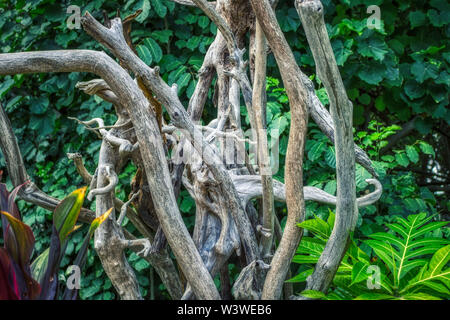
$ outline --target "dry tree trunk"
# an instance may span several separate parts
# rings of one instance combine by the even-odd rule
[[[262,257],[270,262],[274,230],[274,205],[273,192],[272,169],[270,165],[270,160],[267,137],[266,112],[266,71],[267,49],[265,36],[260,25],[256,20],[255,41],[255,66],[253,86],[253,97],[252,97],[257,139],[257,157],[259,169],[261,177],[263,191],[262,194],[262,204],[263,210],[261,239],[260,242],[260,250]]]
[[[127,248],[132,249],[149,261],[158,273],[174,299],[221,299],[212,277],[220,273],[222,298],[251,299],[279,299],[290,262],[302,235],[302,230],[296,226],[305,216],[304,201],[310,200],[337,206],[336,228],[307,286],[314,289],[326,290],[343,255],[349,232],[353,228],[358,208],[378,201],[382,188],[376,178],[367,181],[375,186],[375,191],[361,198],[355,199],[354,170],[355,159],[376,177],[368,156],[353,143],[351,132],[351,107],[344,90],[323,24],[322,12],[301,11],[318,1],[296,2],[297,7],[306,30],[318,69],[318,74],[327,89],[331,103],[331,116],[316,96],[312,82],[301,71],[279,26],[269,0],[219,0],[212,2],[201,0],[172,0],[181,5],[198,6],[217,26],[219,31],[208,49],[199,73],[199,80],[186,110],[179,99],[176,85],[169,87],[159,75],[159,67],[150,67],[138,58],[126,41],[120,17],[106,22],[104,27],[88,13],[81,19],[85,31],[103,45],[119,60],[120,66],[104,53],[85,50],[77,50],[0,54],[0,75],[39,72],[92,72],[103,78],[77,84],[77,88],[111,102],[115,106],[119,121],[113,126],[105,126],[101,119],[79,122],[96,132],[102,140],[97,170],[92,176],[84,167],[80,155],[71,154],[78,172],[91,187],[89,199],[96,197],[96,213],[83,209],[81,217],[86,222],[113,206],[120,214],[117,220],[114,213],[95,233],[95,246],[107,274],[122,299],[140,299],[139,286],[123,252]],[[291,125],[285,167],[286,186],[272,178],[265,120],[266,96],[265,87],[267,50],[266,39],[276,59],[291,106]],[[308,114],[336,145],[337,155],[338,198],[314,187],[302,186],[303,156]],[[0,142],[14,186],[23,183],[28,177],[10,124],[5,112],[0,110]],[[135,185],[128,201],[117,200],[114,191],[121,168],[131,159],[139,168],[144,183]],[[193,236],[189,235],[175,201],[183,184],[196,202],[196,216]],[[32,183],[19,195],[25,200],[52,210],[60,201],[46,195]],[[217,110],[217,118],[205,126],[199,125],[213,77],[217,77],[214,99]],[[172,122],[159,128],[155,115],[142,90],[153,93],[169,114]],[[148,216],[130,206],[139,195],[151,198],[155,214]],[[288,211],[287,227],[282,231],[274,213],[274,200],[287,203]],[[231,289],[227,265],[235,254],[240,257],[242,271]],[[247,110],[253,135],[245,140],[240,119],[240,99],[242,95]],[[120,226],[126,214],[144,238],[137,239]],[[165,247],[158,244],[162,236],[166,238],[180,268],[178,273]],[[257,166],[249,162],[250,156],[245,149],[245,141],[256,149]],[[172,159],[168,159],[161,132],[172,142]],[[251,47],[250,81],[247,74],[248,63],[243,59],[246,45]],[[262,198],[262,212],[259,217],[251,201]],[[181,276],[187,279],[187,286],[182,293]],[[274,253],[274,235],[281,240]],[[139,82],[139,87],[127,72],[132,72]]]
[[[308,40],[316,64],[317,74],[324,85],[330,100],[330,113],[336,125],[334,135],[336,154],[337,191],[336,217],[335,224],[329,239],[318,261],[314,273],[307,279],[307,289],[318,290],[326,293],[345,253],[349,239],[350,233],[356,225],[358,214],[356,199],[355,164],[355,155],[353,137],[353,106],[347,96],[334,55],[325,25],[323,7],[319,0],[297,0],[295,4]]]
[[[285,167],[286,195],[286,202],[288,209],[288,216],[282,238],[272,260],[270,269],[264,284],[262,299],[276,299],[280,297],[283,283],[287,274],[290,262],[298,245],[302,232],[296,225],[303,220],[305,215],[302,174],[303,170],[303,154],[306,135],[308,115],[306,106],[310,103],[306,100],[308,96],[303,82],[300,76],[300,71],[290,48],[281,30],[268,0],[261,1],[257,0],[251,0],[252,6],[276,59],[287,93],[291,110],[291,126],[289,136]]]

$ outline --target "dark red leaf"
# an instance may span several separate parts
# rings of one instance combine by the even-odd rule
[[[66,250],[61,250],[59,235],[54,225],[53,224],[52,231],[51,240],[48,260],[47,269],[42,280],[40,284],[42,289],[40,294],[39,299],[46,300],[52,300],[55,298],[58,281],[58,271],[60,263],[62,256],[61,252],[63,252]]]
[[[11,260],[6,250],[0,247],[0,300],[20,300],[18,285],[16,279],[15,274],[12,267]]]
[[[21,299],[34,299],[39,295],[40,287],[38,283],[31,277],[30,262],[30,258],[34,248],[34,236],[30,227],[3,210],[1,213],[7,220],[9,224],[6,234],[5,241],[5,247],[9,255],[12,259],[12,264],[20,291]]]

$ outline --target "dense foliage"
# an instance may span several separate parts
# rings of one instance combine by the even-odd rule
[[[331,41],[348,94],[354,105],[355,140],[371,157],[384,189],[382,198],[374,205],[361,209],[355,238],[361,239],[386,230],[384,226],[404,216],[426,212],[435,219],[446,220],[449,216],[450,155],[449,66],[450,5],[444,0],[420,1],[346,0],[336,1],[324,0],[326,20]],[[139,55],[146,63],[160,66],[163,77],[169,84],[177,82],[182,101],[186,107],[196,83],[196,73],[200,68],[204,55],[216,32],[216,27],[198,9],[175,4],[168,0],[88,1],[18,0],[0,2],[0,52],[70,49],[100,49],[100,45],[80,29],[67,29],[68,5],[78,5],[101,20],[103,10],[113,15],[119,8],[122,18],[140,9],[144,10],[133,26],[132,37]],[[90,75],[74,73],[4,76],[0,83],[0,98],[11,120],[30,176],[47,193],[60,199],[83,184],[66,152],[82,152],[88,170],[94,171],[101,140],[67,117],[72,116],[83,120],[101,116],[107,125],[115,121],[112,105],[100,99],[82,94],[74,88],[78,81],[89,79]],[[310,122],[306,147],[305,184],[320,187],[333,195],[336,191],[334,148],[324,135]],[[301,68],[316,81],[317,93],[324,105],[328,103],[325,90],[315,76],[314,62],[297,14],[290,1],[280,0],[277,9],[278,20]],[[280,127],[280,167],[274,178],[282,182],[290,119],[288,103],[273,56],[268,57],[268,125]],[[92,249],[88,255],[80,293],[81,299],[113,299],[117,296]],[[52,212],[18,202],[24,222],[31,227],[36,238],[34,255],[38,256],[49,246],[52,229]],[[145,297],[164,298],[168,296],[159,280],[154,281],[151,266],[132,252],[129,259],[136,272]],[[85,231],[74,231],[67,243],[66,253],[61,262],[61,270],[65,270],[81,247]],[[183,189],[178,202],[187,226],[193,227],[194,202]],[[117,196],[124,200],[129,192],[129,183],[135,170],[130,164],[120,176]],[[365,24],[369,15],[366,10],[369,5],[378,5],[381,9],[381,29],[368,29]],[[307,217],[329,218],[329,207],[307,202]],[[357,166],[357,192],[363,192],[369,175],[363,167]],[[213,118],[216,111],[210,96],[202,119]],[[432,231],[435,237],[448,238],[448,230],[443,228]],[[277,213],[282,221],[286,214],[286,206],[276,203]],[[370,242],[362,241],[361,248],[370,254]],[[134,227],[128,222],[127,229],[134,233]],[[235,277],[234,266],[230,265],[231,275]],[[2,156],[0,165],[4,170],[5,164]],[[292,271],[297,272],[298,265],[294,263]],[[247,116],[244,106],[241,115]]]
[[[369,235],[369,239],[364,241],[358,246],[359,241],[353,238],[337,272],[330,292],[326,295],[319,291],[307,290],[302,293],[305,297],[338,300],[346,299],[367,300],[395,299],[408,300],[429,300],[448,299],[450,295],[450,268],[445,268],[450,258],[450,241],[441,237],[442,228],[448,222],[430,222],[433,217],[427,217],[425,212],[414,215],[409,215],[407,219],[396,215],[394,223],[385,225],[390,232],[378,232]],[[303,283],[312,272],[313,268],[307,266],[317,262],[333,227],[335,217],[332,211],[326,221],[316,218],[305,221],[298,225],[309,231],[315,237],[304,237],[292,262],[302,264],[302,269],[306,269],[288,281],[295,283]],[[437,231],[435,236],[431,235],[433,231]]]

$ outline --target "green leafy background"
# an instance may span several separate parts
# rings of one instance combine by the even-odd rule
[[[419,1],[349,0],[334,1],[324,0],[327,27],[343,80],[354,106],[355,141],[370,155],[384,188],[380,201],[360,211],[357,233],[362,237],[381,230],[383,223],[391,221],[395,216],[421,212],[437,213],[440,219],[448,219],[450,210],[448,185],[450,180],[449,108],[449,62],[450,6],[446,0]],[[186,105],[197,83],[196,74],[218,29],[198,9],[175,4],[167,0],[92,1],[18,0],[0,2],[0,47],[2,53],[26,51],[68,49],[104,49],[81,29],[67,29],[66,19],[71,15],[65,12],[69,5],[77,5],[101,20],[103,10],[113,15],[119,8],[122,18],[140,9],[144,10],[133,26],[132,37],[139,55],[147,64],[160,66],[163,77],[169,84],[176,82],[182,102]],[[95,136],[67,117],[71,116],[84,120],[102,116],[106,124],[112,124],[116,118],[111,104],[78,92],[74,85],[79,81],[91,79],[93,75],[78,73],[21,75],[1,77],[0,98],[12,122],[29,174],[47,194],[60,198],[84,184],[65,154],[69,152],[82,152],[88,171],[94,172],[101,142]],[[336,191],[334,147],[311,121],[309,127],[305,161],[305,184],[322,188],[333,195]],[[324,104],[328,104],[326,92],[314,75],[315,67],[300,21],[291,1],[280,0],[276,13],[281,27],[302,70],[315,81],[318,96]],[[280,168],[274,177],[282,182],[290,119],[289,107],[273,55],[268,56],[268,107],[267,118],[269,127],[280,127]],[[81,285],[80,298],[85,299],[117,299],[116,294],[104,272],[94,250],[90,250]],[[20,202],[19,206],[24,214],[24,221],[31,226],[36,237],[36,256],[48,247],[52,217],[49,211]],[[150,265],[133,253],[129,253],[129,260],[136,270],[144,298],[150,298]],[[85,230],[79,230],[71,236],[61,267],[63,271],[80,248]],[[183,189],[178,200],[188,228],[193,228],[194,202]],[[391,136],[411,120],[415,129],[390,149],[380,154]],[[125,200],[134,169],[130,164],[121,174],[117,196]],[[368,5],[378,5],[381,10],[381,29],[367,29]],[[307,202],[307,216],[327,217],[329,207]],[[363,194],[367,185],[364,180],[371,176],[358,165],[356,175],[359,196]],[[164,287],[156,276],[154,290],[156,299],[169,299]],[[203,116],[205,123],[216,116],[210,95]],[[286,206],[276,203],[276,211],[284,224]],[[0,165],[6,174],[4,158],[0,157]],[[239,272],[231,264],[232,278]],[[439,190],[439,185],[446,184],[448,189]],[[126,224],[130,232],[135,231],[131,224]],[[242,116],[248,120],[246,112],[242,107]],[[431,174],[431,167],[439,168]]]

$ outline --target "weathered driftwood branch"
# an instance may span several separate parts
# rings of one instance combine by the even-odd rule
[[[272,171],[270,163],[270,158],[267,137],[266,114],[266,71],[267,49],[265,36],[257,20],[256,22],[255,41],[255,68],[253,86],[253,95],[252,97],[257,139],[257,158],[262,184],[262,197],[263,211],[262,226],[267,232],[260,238],[260,251],[262,258],[268,260],[265,262],[270,262],[274,230],[274,205],[273,190]]]
[[[98,175],[102,175],[103,176],[108,180],[108,184],[105,185],[101,187],[98,187],[92,188],[86,198],[90,201],[92,201],[95,196],[108,194],[114,192],[116,185],[117,187],[118,181],[118,177],[116,173],[114,168],[109,164],[106,164],[98,167]],[[106,138],[105,141],[107,142]]]
[[[236,37],[227,23],[224,19],[214,8],[211,4],[204,0],[192,0],[216,25],[225,39],[227,44],[229,54],[232,65],[231,70],[223,70],[224,74],[232,77],[239,83],[246,107],[249,115],[251,127],[253,130],[255,127],[255,116],[252,104],[252,88],[246,72],[248,62],[244,61],[243,57],[246,50],[245,49],[239,49],[238,43]],[[233,95],[239,97],[236,93],[236,88],[229,88],[230,95]],[[218,4],[223,4],[220,0]],[[240,118],[239,113],[237,118]],[[233,104],[233,98],[231,100]]]
[[[321,130],[333,143],[335,142],[334,137],[334,121],[330,114],[320,101],[316,94],[315,95],[314,87],[311,81],[305,74],[301,73],[300,76],[301,80],[304,84],[307,96],[307,100],[310,102],[307,106],[307,108],[311,117]],[[354,145],[356,161],[371,173],[373,177],[377,178],[378,176],[373,167],[371,161],[366,153],[358,146],[355,143]],[[275,24],[271,25],[275,27]]]
[[[253,199],[261,198],[263,194],[263,190],[261,181],[261,177],[252,175],[232,175],[232,179],[236,189],[243,203],[247,203]],[[337,202],[337,198],[321,189],[310,186],[304,186],[303,191],[305,201],[312,201],[335,206]],[[382,192],[382,185],[377,179],[366,179],[366,182],[374,186],[374,191],[356,199],[358,208],[364,207],[373,204],[380,199]],[[275,201],[286,202],[286,192],[285,185],[277,180],[273,180],[273,193]]]
[[[171,259],[166,249],[161,251],[143,256],[155,269],[173,299],[180,299],[182,295],[181,282],[172,260]],[[117,223],[120,225],[119,221],[124,212],[131,222],[142,235],[151,241],[153,241],[154,236],[142,219],[134,209],[116,197],[114,200],[115,209],[120,212],[121,216],[119,216]],[[74,161],[77,171],[82,177],[86,184],[90,184],[93,176],[88,172],[84,165],[81,154],[77,153],[72,153],[67,156]],[[135,240],[135,237],[125,229],[123,229],[124,234],[126,239]],[[129,248],[137,253],[141,250],[135,247]],[[134,199],[133,198],[126,202],[129,204]]]
[[[114,215],[96,232],[95,243],[105,269],[122,298],[139,300],[140,294],[134,273],[122,253],[126,247],[142,255],[153,264],[174,298],[181,297],[180,280],[166,249],[156,252],[154,235],[166,235],[188,283],[182,298],[220,298],[210,275],[220,274],[223,297],[230,297],[231,291],[226,264],[234,250],[239,256],[242,248],[245,254],[241,259],[243,268],[232,290],[235,297],[249,299],[269,298],[279,298],[293,253],[302,235],[296,225],[304,218],[304,200],[312,200],[335,205],[339,200],[318,188],[302,186],[302,161],[308,111],[321,129],[333,141],[340,142],[335,137],[333,119],[317,98],[311,81],[300,71],[276,20],[269,0],[219,0],[213,4],[204,0],[173,0],[178,3],[199,6],[220,29],[209,49],[199,72],[199,80],[186,112],[178,97],[176,84],[170,87],[160,77],[158,67],[150,68],[138,58],[130,45],[126,18],[123,27],[120,19],[107,20],[105,28],[87,13],[82,22],[86,31],[109,49],[119,59],[122,69],[105,55],[81,50],[59,52],[58,60],[48,52],[13,56],[21,61],[13,69],[7,65],[13,58],[9,55],[0,55],[0,74],[21,72],[70,71],[84,71],[97,73],[104,78],[76,84],[87,93],[95,94],[114,105],[119,121],[112,126],[105,126],[99,118],[82,124],[102,138],[99,165],[93,176],[86,170],[79,157],[73,156],[78,172],[91,186],[90,198],[96,195],[97,215],[112,205],[121,213],[116,222]],[[265,61],[267,52],[264,31],[279,66],[291,106],[292,120],[286,163],[286,186],[272,179],[268,162],[267,133],[260,129],[265,129]],[[173,122],[161,131],[173,133],[168,148],[177,143],[173,160],[179,160],[188,153],[194,160],[185,167],[185,162],[169,162],[173,172],[170,180],[165,151],[154,115],[148,104],[149,91],[166,107]],[[252,129],[257,129],[258,172],[249,162],[249,157],[245,149],[240,120],[240,95],[241,91],[249,114]],[[182,181],[196,202],[196,221],[192,241],[183,223],[175,201]],[[133,181],[130,199],[125,203],[115,197],[114,191],[119,171],[130,157],[139,169]],[[197,126],[215,73],[217,78],[213,101],[217,109],[218,117],[205,127]],[[247,64],[243,59],[245,38],[250,29],[255,30],[254,12],[261,23],[251,37],[251,50],[253,89],[246,72]],[[273,212],[273,199],[287,202],[289,214],[284,236]],[[381,185],[375,180],[367,181],[375,186],[375,191],[357,200],[358,207],[372,203],[381,196]],[[125,213],[146,239],[136,239],[120,226]],[[375,175],[369,159],[363,151],[349,142],[350,148],[355,149],[357,161]],[[261,259],[270,262],[274,232],[281,240],[267,276],[268,266]],[[262,225],[250,200],[263,197]],[[133,72],[140,81],[139,88],[126,71]],[[182,136],[176,136],[175,128],[182,131]],[[79,61],[84,52],[86,61]],[[238,160],[243,154],[245,163]],[[149,205],[143,198],[151,198]],[[25,60],[31,65],[23,66]]]
[[[107,28],[98,23],[91,15],[87,14],[82,18],[82,23],[87,32],[103,44],[108,47],[119,60],[143,80],[144,85],[154,93],[158,100],[162,102],[171,117],[173,124],[183,131],[185,135],[192,143],[197,152],[203,155],[203,159],[216,180],[223,186],[222,190],[228,201],[228,206],[238,227],[240,236],[243,243],[246,256],[249,262],[253,261],[258,257],[258,253],[255,236],[244,210],[241,205],[228,173],[213,147],[206,142],[201,133],[192,122],[178,98],[176,86],[169,87],[161,78],[159,73],[149,67],[137,57],[127,45],[123,37],[121,23],[120,19],[116,18],[111,21],[111,28]],[[153,187],[161,189],[160,183]],[[164,229],[168,239],[170,238]]]
[[[137,229],[143,236],[147,238],[152,239],[153,235],[146,224],[142,220],[142,219],[134,209],[129,206],[125,206],[126,210],[126,215]],[[86,184],[91,185],[93,177],[87,170],[84,165],[81,154],[77,153],[68,153],[67,155],[69,159],[73,160],[77,171],[83,179]],[[122,212],[122,208],[124,208],[124,203],[119,199],[115,197],[114,202],[115,209],[120,212]]]
[[[274,13],[268,0],[250,0],[252,7],[276,59],[289,100],[291,111],[291,125],[287,150],[285,168],[286,192],[286,201],[288,209],[288,215],[283,236],[271,262],[271,267],[267,274],[262,294],[262,299],[276,299],[280,297],[283,284],[292,258],[298,245],[302,232],[296,225],[304,220],[305,210],[303,192],[303,159],[308,117],[307,106],[312,104],[311,97],[308,93],[308,89],[301,76],[301,72],[295,61],[293,54],[279,26]]]
[[[0,75],[23,73],[50,72],[89,72],[96,73],[104,79],[119,99],[120,103],[133,111],[130,116],[134,126],[139,142],[141,153],[146,160],[146,172],[148,176],[149,183],[154,183],[155,194],[158,199],[156,211],[166,234],[170,234],[171,246],[187,278],[193,282],[193,288],[197,296],[204,299],[219,298],[218,293],[211,278],[206,270],[200,257],[188,233],[177,208],[170,182],[161,139],[155,118],[149,115],[148,104],[144,96],[128,74],[120,66],[104,53],[86,50],[64,50],[60,51],[50,51],[4,54],[0,54]]]
[[[191,0],[169,0],[178,4],[189,6],[194,6],[195,8],[196,4]],[[215,6],[216,2],[215,1],[212,1],[208,2],[210,5]]]
[[[228,47],[230,55],[234,55],[239,50],[238,47],[236,38],[232,31],[222,16],[217,13],[213,5],[204,0],[192,0],[192,2],[204,12],[216,25],[226,40]]]
[[[356,224],[358,213],[356,198],[355,165],[355,155],[353,137],[353,106],[348,98],[333,52],[324,21],[323,6],[319,0],[296,0],[295,5],[303,25],[316,65],[317,74],[324,85],[330,100],[330,112],[335,125],[334,137],[336,152],[337,198],[335,224],[329,239],[316,265],[314,272],[307,280],[307,289],[318,290],[326,292],[334,276],[345,253],[350,234]]]
[[[134,108],[128,112],[133,123],[138,140],[147,178],[154,200],[155,209],[162,228],[177,258],[185,276],[192,285],[197,297],[204,299],[219,298],[217,290],[210,276],[205,271],[204,266],[181,218],[174,195],[167,166],[161,137],[157,125],[153,128],[149,125],[156,123],[155,117],[150,115],[153,111],[148,109],[148,103],[140,109]],[[135,55],[124,39],[120,18],[112,19],[110,28],[106,28],[95,20],[90,14],[86,13],[82,20],[82,24],[87,33],[109,48],[114,54],[128,69],[133,71],[156,96],[168,109],[175,103],[179,106],[178,110],[171,110],[172,119],[175,125],[183,120],[188,120],[187,115],[178,99],[176,86],[170,87],[160,78],[158,68],[151,69]],[[199,277],[204,280],[199,282]],[[153,86],[148,85],[153,82]]]
[[[104,269],[121,298],[131,300],[142,299],[137,279],[133,270],[129,264],[124,254],[124,242],[131,244],[131,242],[125,241],[125,237],[122,229],[116,222],[114,209],[108,219],[96,230],[94,240],[94,245],[102,263]],[[100,150],[97,170],[96,175],[96,184],[90,192],[87,198],[95,196],[96,204],[96,215],[99,216],[103,212],[114,206],[115,191],[115,187],[117,183],[117,175],[115,171],[120,169],[118,166],[118,150],[103,138]],[[118,123],[124,120],[119,116]]]
[[[170,256],[166,250],[158,252],[149,254],[147,256],[143,256],[156,271],[162,281],[166,287],[172,299],[177,300],[181,299],[182,293],[182,287],[180,279],[178,273]],[[136,238],[130,233],[125,229],[123,231],[126,239],[135,240]],[[140,250],[136,247],[129,248],[137,254]]]
[[[129,206],[136,198],[139,195],[140,191],[138,192],[133,194],[130,199],[121,206],[120,210],[120,214],[118,218],[117,219],[117,223],[120,227],[121,226],[128,210]]]
[[[174,268],[163,271],[159,266],[163,260],[154,256],[149,257],[152,236],[141,239],[128,239],[122,234],[123,230],[120,226],[126,212],[135,212],[128,209],[128,202],[120,206],[120,215],[116,223],[112,220],[106,221],[109,225],[105,228],[100,228],[100,232],[96,233],[96,245],[103,264],[106,265],[105,270],[123,298],[127,297],[133,299],[140,298],[139,290],[136,283],[133,271],[129,268],[128,264],[121,259],[124,249],[129,248],[151,261],[158,271],[162,271],[163,280],[169,291],[174,293],[175,297],[180,297],[182,291]],[[97,195],[97,207],[104,203],[113,202],[116,207],[119,200],[115,198],[114,189],[118,182],[116,171],[124,164],[135,149],[130,141],[137,138],[126,128],[130,123],[129,117],[120,103],[115,101],[114,106],[118,115],[118,121],[112,126],[105,126],[102,119],[98,118],[87,121],[76,120],[94,132],[98,130],[103,141],[100,152],[99,165],[96,171],[95,179],[91,179],[91,190],[88,196],[88,200]],[[77,86],[89,94],[97,94],[104,97],[109,88],[103,80],[95,79]],[[109,268],[110,262],[115,260],[121,262],[120,268],[123,272],[112,272]],[[77,170],[82,172],[88,180],[90,175],[78,159],[77,164]],[[102,176],[108,180],[108,185],[99,187]],[[113,243],[116,245],[106,247],[102,244],[106,242]],[[129,293],[123,289],[123,283],[129,287]],[[137,220],[135,215],[130,215],[131,220]],[[90,127],[91,124],[99,124],[96,128]],[[148,233],[145,227],[144,234]],[[137,251],[140,246],[143,250]],[[106,127],[113,129],[107,131]],[[113,95],[109,94],[108,99]],[[135,198],[131,197],[130,202]]]
[[[220,33],[218,33],[215,39],[206,52],[204,60],[198,74],[198,82],[189,103],[187,111],[194,123],[196,123],[200,121],[203,110],[215,72],[214,64],[214,60],[216,56],[224,46],[224,39]],[[183,154],[184,137],[177,146],[174,154],[173,161],[172,182],[174,189],[175,196],[177,197],[181,186],[181,182],[185,164],[181,159]]]
[[[23,184],[30,179],[27,173],[19,147],[7,114],[0,103],[0,146],[6,162],[7,170],[12,182],[15,187]],[[61,200],[51,197],[43,192],[31,181],[19,191],[20,198],[28,202],[52,211],[54,210]],[[95,214],[90,210],[82,208],[79,218],[83,222],[90,223],[95,218]]]
[[[309,111],[312,118],[323,132],[334,142],[334,124],[330,115],[320,102],[314,92],[314,87],[310,79],[305,75],[301,71],[296,64],[292,52],[277,23],[274,13],[267,0],[259,1],[251,0],[252,6],[274,54],[283,79],[291,106],[294,101],[302,101]],[[263,298],[275,298],[279,297],[281,290],[281,282],[284,278],[286,267],[274,267],[275,263],[272,263],[272,267],[268,274],[266,281],[268,290],[264,289]],[[293,226],[290,234],[296,235],[290,242],[281,240],[279,252],[285,253],[275,258],[282,257],[290,261],[294,252],[298,242],[301,237],[301,233],[296,232]],[[367,155],[357,146],[353,144],[356,154],[356,160],[369,171],[372,175],[377,176]],[[303,214],[303,205],[301,201],[294,205],[297,212]],[[294,177],[293,181],[301,181],[301,175]],[[286,170],[289,170],[290,163],[287,158],[286,163]],[[298,191],[302,187],[298,185],[294,187]],[[299,162],[303,155],[298,154],[297,154]],[[291,178],[287,182],[287,188],[289,191],[289,185]],[[302,120],[296,121],[302,121],[302,125],[306,126],[306,122]],[[295,217],[303,219],[302,214]],[[294,117],[291,123],[296,123]],[[295,221],[290,221],[294,227]],[[286,171],[285,176],[290,178]],[[301,147],[296,149],[304,151]],[[291,197],[295,198],[294,192]],[[289,212],[289,201],[287,201],[288,205]]]

